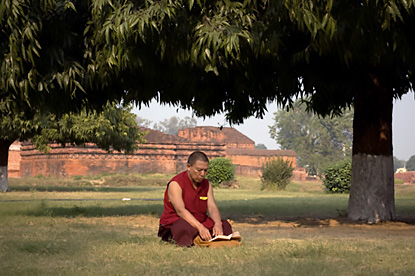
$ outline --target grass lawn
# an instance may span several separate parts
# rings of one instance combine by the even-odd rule
[[[347,221],[346,214],[348,195],[325,195],[320,183],[291,183],[285,191],[273,192],[260,191],[259,178],[237,178],[242,188],[233,190],[215,189],[215,196],[223,217],[231,220],[234,229],[240,231],[243,237],[242,247],[213,249],[203,248],[183,248],[161,242],[157,236],[158,221],[163,209],[162,200],[165,184],[171,176],[161,175],[106,175],[93,178],[54,179],[46,177],[10,180],[12,192],[0,194],[0,275],[415,275],[415,187],[408,185],[396,185],[396,205],[398,221],[374,225],[368,225]]]

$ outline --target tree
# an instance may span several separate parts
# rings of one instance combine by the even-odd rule
[[[46,152],[50,149],[48,142],[57,142],[64,146],[68,143],[79,145],[89,142],[94,143],[99,147],[110,152],[114,150],[130,153],[138,149],[137,143],[141,143],[145,141],[143,137],[146,132],[140,132],[135,121],[135,116],[131,111],[131,106],[125,107],[118,106],[114,103],[108,103],[102,112],[98,112],[94,110],[89,111],[85,109],[77,113],[72,112],[63,115],[59,118],[54,114],[45,115],[40,113],[34,115],[33,119],[27,120],[23,114],[9,114],[9,116],[3,116],[0,120],[0,134],[4,134],[0,138],[0,191],[8,191],[8,185],[7,169],[8,161],[8,152],[10,144],[18,139],[23,140],[29,139],[35,144],[37,149]]]
[[[406,166],[406,162],[404,160],[400,160],[394,156],[393,159],[394,168],[394,172],[395,172],[398,170],[396,169],[403,168]]]
[[[152,123],[152,121],[144,118],[142,118],[138,116],[136,116],[135,120],[138,126],[146,128],[150,128],[150,127]]]
[[[304,105],[301,105],[301,100],[297,100],[290,111],[281,109],[274,114],[275,125],[269,126],[271,138],[275,139],[282,149],[288,149],[296,151],[299,166],[305,167],[309,173],[321,175],[328,165],[335,163],[341,160],[349,159],[351,155],[353,132],[352,126],[353,122],[353,111],[347,109],[342,116],[331,118],[327,117],[323,118],[310,111],[305,110]]]
[[[2,29],[0,42],[3,56],[8,56],[9,49],[28,49],[29,45],[39,53],[32,67],[29,55],[20,55],[8,60],[26,73],[13,77],[17,70],[1,70],[11,88],[1,89],[35,104],[43,98],[34,96],[45,86],[51,91],[61,83],[76,89],[77,102],[88,97],[90,105],[102,99],[122,98],[127,102],[132,100],[145,104],[155,97],[160,103],[171,104],[180,108],[191,108],[196,116],[208,116],[225,111],[229,123],[239,123],[249,116],[263,117],[268,101],[275,101],[281,106],[291,106],[294,97],[308,99],[308,107],[319,115],[337,115],[346,107],[354,106],[352,165],[352,181],[348,212],[349,219],[373,222],[393,219],[395,215],[394,199],[392,147],[392,115],[393,99],[399,98],[412,87],[415,77],[414,71],[415,61],[413,30],[415,25],[414,0],[370,0],[357,2],[324,0],[304,1],[300,0],[194,1],[173,0],[151,1],[113,1],[93,0],[89,1],[28,0],[24,1],[3,1],[0,7]],[[61,30],[49,48],[45,41],[55,36],[43,36],[41,52],[34,40],[17,41],[12,48],[7,46],[10,36],[26,32],[24,26],[34,26],[39,21],[50,30]],[[11,3],[24,3],[33,15],[31,20],[18,16],[22,11],[5,13],[4,8]],[[23,79],[34,86],[26,94]],[[20,23],[4,30],[5,21]],[[31,68],[43,68],[35,74],[29,74]],[[61,62],[56,62],[55,53],[63,57]],[[54,10],[41,10],[53,3]],[[47,51],[58,47],[62,46],[61,51]],[[74,95],[67,89],[65,96]],[[17,62],[24,62],[26,66],[21,66]]]
[[[83,34],[90,16],[90,3],[83,1],[36,0],[10,1],[6,0],[0,3],[0,77],[0,192],[8,189],[7,167],[9,146],[17,139],[22,141],[32,138],[40,145],[56,135],[58,140],[77,143],[87,137],[107,149],[111,145],[119,149],[132,150],[130,140],[139,137],[133,128],[127,132],[127,136],[118,138],[118,134],[99,139],[97,136],[106,128],[117,128],[108,123],[118,123],[126,118],[118,127],[131,123],[118,108],[106,106],[107,101],[121,100],[124,94],[105,81],[109,76],[107,70],[98,68],[90,59],[91,49],[88,45]],[[72,122],[80,111],[78,119],[88,116],[100,119],[101,127],[96,127],[97,121],[90,125],[92,129],[81,129]],[[105,121],[98,112],[106,107],[109,121]]]
[[[187,116],[183,119],[179,119],[181,118],[174,116],[169,119],[165,119],[165,120],[160,122],[153,125],[153,129],[161,131],[168,134],[177,135],[179,130],[185,128],[191,128],[196,126],[197,125],[197,121],[195,118],[191,118]]]
[[[160,101],[178,104],[184,108],[194,108],[196,115],[207,116],[226,110],[228,120],[237,123],[252,115],[262,117],[267,101],[275,100],[281,105],[291,105],[293,96],[309,98],[308,107],[321,115],[337,115],[346,107],[354,106],[353,144],[352,157],[353,162],[351,191],[348,212],[349,219],[373,222],[393,219],[395,215],[394,198],[392,149],[392,107],[394,98],[399,98],[411,88],[414,81],[415,55],[412,50],[415,45],[412,31],[415,24],[414,11],[414,1],[398,1],[394,0],[350,2],[346,1],[318,0],[313,1],[287,0],[283,1],[196,1],[172,1],[150,2],[146,7],[138,5],[139,13],[146,15],[149,22],[140,34],[141,38],[145,37],[146,45],[154,48],[161,59],[150,67],[157,69],[164,80],[157,89]],[[128,90],[132,95],[142,96],[131,86]],[[105,24],[96,24],[99,28],[106,29]],[[140,71],[140,85],[145,72]],[[110,35],[116,41],[116,35]]]
[[[265,145],[261,143],[260,144],[256,144],[255,147],[257,149],[267,149],[266,145]]]
[[[415,171],[415,155],[413,155],[413,157],[412,155],[406,163],[406,167],[407,171]]]

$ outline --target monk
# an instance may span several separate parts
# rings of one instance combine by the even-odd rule
[[[173,177],[168,184],[164,196],[164,211],[160,219],[160,225],[158,235],[162,240],[171,242],[173,239],[177,245],[189,247],[193,245],[194,238],[199,235],[205,242],[218,235],[228,235],[232,234],[232,227],[226,220],[222,220],[214,198],[212,185],[205,179],[209,166],[209,161],[207,156],[203,152],[195,151],[188,157],[187,170]]]

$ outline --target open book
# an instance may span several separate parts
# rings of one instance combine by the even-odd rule
[[[220,235],[216,236],[210,240],[209,241],[209,242],[219,240],[241,240],[241,236],[239,232],[237,232],[239,231],[235,232],[229,235]]]

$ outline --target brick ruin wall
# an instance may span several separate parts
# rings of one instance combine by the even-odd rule
[[[164,173],[171,174],[186,169],[188,155],[192,152],[198,150],[204,151],[211,158],[219,157],[224,155],[224,145],[200,144],[182,144],[178,145],[164,144],[146,144],[140,145],[140,149],[133,154],[128,155],[118,152],[109,153],[96,147],[94,144],[88,144],[83,147],[77,147],[67,146],[63,148],[58,145],[52,145],[52,149],[46,155],[35,149],[33,145],[25,145],[21,146],[20,177],[40,175],[67,177],[78,175],[94,175],[102,173]]]
[[[21,147],[19,143],[14,143],[10,146],[9,150],[8,165],[8,177],[20,177],[20,172],[21,156],[20,151]]]
[[[118,152],[109,153],[92,144],[88,144],[83,147],[75,147],[68,145],[63,148],[59,145],[55,144],[51,145],[52,149],[46,154],[36,150],[32,144],[25,143],[20,146],[19,144],[11,148],[9,152],[9,177],[22,177],[42,175],[47,176],[69,177],[79,175],[93,175],[105,173],[161,173],[172,174],[185,170],[189,154],[197,150],[204,151],[210,159],[217,157],[228,157],[235,165],[235,174],[256,177],[260,176],[262,164],[268,160],[271,156],[252,156],[248,155],[227,153],[225,145],[208,143],[204,144],[186,143],[173,144],[153,143],[144,144],[140,145],[140,149],[133,154],[128,155]],[[298,181],[305,181],[305,170],[301,168],[296,168],[293,173],[293,180]],[[283,160],[289,160],[295,166],[296,156],[283,156]]]
[[[405,172],[395,173],[394,176],[395,179],[402,179],[405,185],[406,184],[415,184],[415,171],[409,171]]]
[[[231,160],[233,164],[236,164],[235,169],[235,174],[240,175],[244,175],[254,177],[261,177],[261,171],[262,165],[271,159],[271,158],[280,157],[285,161],[289,161],[294,168],[292,179],[294,181],[305,181],[306,173],[304,168],[296,168],[296,156],[270,156],[235,154],[228,154],[227,157]]]
[[[69,177],[79,175],[94,175],[104,173],[160,173],[173,174],[185,170],[189,154],[198,150],[205,152],[210,159],[217,157],[227,157],[234,163],[236,174],[257,177],[261,175],[262,164],[275,157],[280,157],[291,162],[294,169],[292,180],[305,182],[306,176],[305,170],[301,168],[296,168],[296,155],[295,151],[273,150],[259,150],[254,148],[254,142],[234,129],[226,128],[220,131],[214,127],[198,127],[191,129],[180,130],[178,136],[165,134],[154,130],[145,129],[147,143],[139,145],[139,149],[133,154],[128,155],[118,152],[109,153],[100,149],[95,144],[87,144],[81,147],[76,147],[69,145],[62,147],[57,144],[51,144],[51,150],[46,154],[39,152],[31,143],[14,143],[9,152],[9,177],[21,177],[42,175],[49,176]]]

